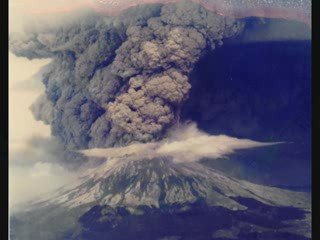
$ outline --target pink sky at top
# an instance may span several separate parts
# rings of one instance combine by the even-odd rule
[[[202,5],[209,10],[214,11],[222,15],[230,16],[238,18],[250,17],[251,16],[275,18],[282,18],[292,20],[296,20],[311,25],[311,11],[308,0],[299,1],[295,0],[291,1],[292,5],[289,0],[272,0],[268,1],[264,0],[213,0],[190,0]],[[116,15],[131,7],[144,4],[178,2],[182,0],[57,0],[53,1],[47,0],[10,0],[10,4],[20,8],[20,9],[29,14],[35,15],[40,14],[69,13],[76,10],[88,8],[91,8],[102,14],[111,15]]]

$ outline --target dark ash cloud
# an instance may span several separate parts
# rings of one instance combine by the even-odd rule
[[[190,88],[189,75],[197,61],[207,52],[223,44],[223,39],[232,37],[241,32],[244,24],[237,20],[220,16],[194,3],[183,2],[178,4],[157,5],[132,9],[114,18],[99,16],[84,17],[65,25],[46,28],[39,28],[35,31],[28,30],[23,36],[11,35],[10,42],[10,49],[14,54],[32,59],[49,57],[54,60],[46,67],[42,77],[46,89],[45,93],[31,108],[36,118],[51,125],[52,134],[57,137],[64,147],[70,150],[124,145],[133,142],[144,142],[160,139],[169,127],[178,121],[180,107],[188,97]]]

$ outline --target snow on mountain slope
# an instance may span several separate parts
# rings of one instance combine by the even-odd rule
[[[196,162],[188,163],[178,163],[171,160],[163,158],[164,159],[142,160],[132,160],[116,162],[108,161],[96,168],[91,170],[80,177],[79,182],[67,188],[61,189],[49,198],[33,203],[39,206],[60,205],[65,207],[74,208],[83,205],[108,205],[113,207],[122,206],[133,208],[143,205],[154,207],[158,207],[164,205],[191,203],[201,200],[205,200],[209,206],[221,206],[233,210],[244,210],[247,208],[236,201],[236,197],[251,198],[266,204],[274,206],[290,206],[308,210],[310,207],[310,198],[308,194],[259,185],[229,177],[214,169],[206,167],[200,163]]]

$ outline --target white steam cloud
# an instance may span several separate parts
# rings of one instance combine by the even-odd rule
[[[237,150],[268,146],[278,144],[281,142],[272,142],[268,143],[264,142],[258,142],[247,139],[240,139],[223,135],[209,135],[199,130],[194,122],[180,127],[169,132],[169,136],[164,140],[158,142],[133,144],[124,147],[108,148],[97,148],[78,151],[88,157],[93,157],[104,158],[110,160],[121,160],[130,161],[146,159],[152,160],[152,159],[165,157],[171,159],[176,162],[196,162],[204,158],[210,158],[214,159],[226,157],[228,155],[233,153]]]

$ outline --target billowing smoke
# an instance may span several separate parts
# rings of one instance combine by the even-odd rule
[[[219,135],[215,136],[204,133],[198,129],[195,123],[189,123],[181,126],[177,129],[171,129],[167,138],[158,142],[146,143],[138,143],[123,147],[119,147],[102,149],[97,148],[86,150],[80,150],[81,153],[88,157],[105,158],[109,160],[111,166],[114,163],[124,163],[129,161],[152,160],[160,158],[170,159],[177,163],[196,162],[204,158],[219,159],[224,158],[238,150],[269,146],[282,143],[278,142],[258,142],[247,139],[240,139],[231,137],[224,135]]]
[[[60,140],[63,146],[69,149],[78,149],[121,146],[136,142],[156,141],[163,137],[168,128],[179,121],[179,109],[187,98],[190,88],[189,75],[195,64],[206,51],[212,50],[223,43],[223,39],[237,35],[243,28],[243,22],[215,14],[195,3],[183,2],[178,4],[154,5],[143,9],[131,10],[117,17],[91,16],[83,17],[74,23],[59,26],[39,28],[35,31],[28,30],[23,36],[11,35],[10,48],[14,54],[32,59],[37,58],[53,58],[52,62],[46,68],[42,76],[46,91],[31,108],[36,119],[51,125],[52,134]]]

